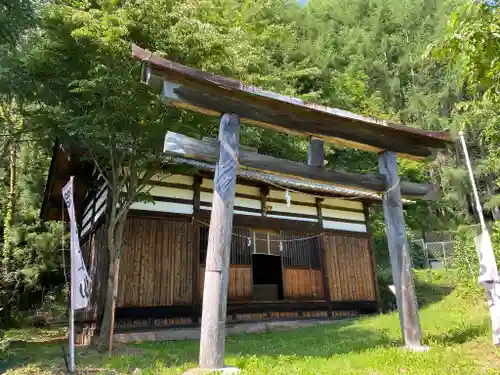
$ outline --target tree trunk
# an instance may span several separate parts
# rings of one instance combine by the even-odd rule
[[[4,219],[4,238],[2,264],[4,272],[6,275],[11,272],[12,254],[13,249],[12,236],[12,230],[15,207],[16,190],[15,192],[16,176],[17,140],[12,138],[9,148],[9,194]]]
[[[119,219],[110,220],[111,223],[108,228],[108,237],[109,259],[108,274],[106,286],[106,296],[103,317],[100,328],[99,345],[100,350],[109,349],[111,355],[112,345],[112,340],[114,333],[114,322],[116,302],[118,290],[119,273],[121,258],[123,251],[123,231],[126,221],[126,211]],[[111,215],[113,218],[117,215]]]
[[[109,260],[107,281],[106,286],[106,296],[103,317],[100,327],[99,344],[99,349],[104,350],[108,348],[112,321],[114,318],[113,310],[114,296],[115,291],[114,288],[116,258],[115,254],[112,254],[110,250],[110,255]]]

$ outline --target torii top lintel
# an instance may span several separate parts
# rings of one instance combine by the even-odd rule
[[[277,131],[316,137],[322,139],[326,142],[376,152],[391,150],[405,157],[420,159],[432,158],[435,150],[445,148],[452,141],[450,133],[446,131],[438,132],[409,127],[383,120],[367,117],[342,110],[305,102],[299,99],[289,97],[244,84],[240,81],[182,65],[165,59],[135,45],[132,45],[132,57],[147,63],[147,80],[151,83],[155,78],[163,81],[163,93],[171,105],[219,117],[223,113],[234,113],[239,115],[244,123],[273,129]]]

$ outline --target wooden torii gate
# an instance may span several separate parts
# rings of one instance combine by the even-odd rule
[[[395,286],[402,333],[406,347],[414,351],[423,350],[421,328],[405,229],[401,196],[402,190],[420,197],[427,196],[429,188],[399,181],[396,155],[420,160],[433,158],[436,150],[446,147],[451,138],[449,132],[432,132],[366,117],[338,109],[306,103],[299,99],[284,96],[244,84],[237,80],[205,72],[169,61],[132,44],[132,57],[145,63],[143,80],[149,85],[162,90],[162,96],[170,105],[214,116],[220,117],[218,160],[214,180],[214,191],[207,254],[202,312],[199,365],[201,369],[221,369],[224,365],[224,349],[229,259],[236,180],[239,157],[239,142],[240,120],[249,124],[317,139],[310,144],[310,150],[323,148],[318,140],[379,153],[379,175],[363,175],[343,174],[339,171],[327,171],[317,178],[348,187],[367,187],[384,193],[383,205],[393,278]],[[292,170],[291,174],[297,176],[320,173],[312,162],[309,167],[305,166]],[[247,154],[246,163],[258,163],[263,161],[249,159]],[[277,165],[265,164],[271,167],[279,169]]]

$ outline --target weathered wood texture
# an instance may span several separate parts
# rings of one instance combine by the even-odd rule
[[[321,271],[305,268],[295,268],[289,267],[284,269],[284,275],[283,277],[284,281],[283,286],[285,299],[292,300],[299,300],[304,299],[309,300],[324,299],[324,291],[322,278],[323,278]]]
[[[311,137],[309,141],[308,154],[308,165],[312,167],[319,168],[324,168],[324,143],[322,140]]]
[[[246,86],[240,81],[184,66],[155,55],[135,45],[132,45],[132,56],[147,63],[145,78],[147,83],[151,85],[159,84],[163,86],[163,95],[169,99],[172,105],[218,117],[222,113],[235,113],[242,117],[243,121],[258,126],[270,128],[279,131],[319,137],[328,142],[335,142],[347,147],[354,147],[376,152],[389,149],[403,154],[421,158],[431,156],[433,148],[444,148],[450,137],[449,132],[431,132],[416,128],[412,128],[389,122],[363,116],[339,109],[306,103],[301,100],[266,91],[256,87]]]
[[[377,304],[380,311],[381,306],[380,293],[377,275],[376,259],[373,246],[373,238],[372,233],[370,216],[369,209],[369,205],[365,203],[363,206],[364,216],[365,214],[365,220],[368,231],[370,235],[369,242],[370,255],[371,261],[372,272],[375,276],[373,279],[373,283],[376,296],[377,300]]]
[[[371,260],[369,239],[344,236],[324,235],[323,239],[324,245],[325,266],[328,274],[329,291],[332,301],[377,301],[376,293],[373,281],[374,276]]]
[[[379,161],[379,170],[381,174],[385,176],[386,186],[386,191],[383,202],[385,225],[390,255],[393,279],[395,284],[397,301],[402,331],[406,347],[415,348],[421,347],[422,343],[422,331],[418,311],[418,306],[415,291],[413,275],[406,233],[399,181],[397,160],[395,152],[387,151],[380,154]]]
[[[200,353],[199,364],[201,368],[208,369],[222,368],[224,363],[225,326],[227,305],[228,276],[230,259],[230,250],[233,222],[233,213],[236,184],[236,175],[238,160],[240,121],[237,115],[225,113],[220,120],[219,139],[221,146],[214,179],[214,190],[207,252],[202,310],[202,316],[200,340]]]
[[[279,239],[283,240],[282,245],[283,282],[284,298],[292,300],[297,299],[307,299],[312,300],[325,298],[325,292],[323,283],[317,238],[312,233],[302,233],[280,232]]]
[[[260,154],[253,152],[241,150],[239,154],[239,162],[241,166],[249,169],[280,174],[286,176],[291,176],[302,179],[331,183],[346,187],[362,189],[379,192],[384,191],[384,181],[383,176],[375,174],[355,174],[340,170],[334,170],[316,167],[321,164],[318,155],[314,161],[316,165],[311,166],[301,163]],[[165,138],[164,151],[178,156],[215,163],[219,153],[218,145],[197,140],[178,133],[168,132]],[[403,195],[410,197],[432,198],[434,192],[432,184],[424,184],[402,181],[401,185]],[[314,147],[318,153],[321,149],[321,141],[315,140]]]
[[[107,244],[107,234],[105,225],[102,225],[87,237],[87,241],[82,246],[82,254],[90,277],[92,281],[91,286],[89,305],[84,311],[83,317],[85,321],[97,321],[102,316],[104,307],[106,282],[108,270],[109,255],[105,248]]]
[[[75,327],[77,327],[77,333],[75,337],[75,343],[78,345],[85,345],[90,344],[91,340],[95,333],[99,328],[104,310],[109,257],[108,252],[103,250],[107,244],[106,229],[105,225],[100,225],[91,233],[86,237],[86,241],[82,243],[81,250],[90,277],[92,281],[91,286],[89,303],[88,307],[84,310],[77,311],[75,315]]]
[[[193,298],[192,291],[193,263],[198,254],[193,246],[194,230],[192,223],[185,221],[177,221],[142,217],[129,217],[124,230],[124,241],[126,248],[122,256],[117,304],[118,307],[137,306],[149,307],[158,306],[186,305],[191,304]]]
[[[241,301],[250,301],[252,297],[253,280],[252,273],[252,267],[248,265],[231,265],[229,269],[228,296],[228,302]],[[199,280],[200,284],[199,289],[200,293],[199,298],[201,299],[203,295],[205,270],[205,266],[201,264],[199,272]]]

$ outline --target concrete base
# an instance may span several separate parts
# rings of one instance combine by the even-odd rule
[[[219,375],[229,375],[238,374],[240,373],[240,369],[235,367],[228,366],[218,369],[208,369],[196,368],[188,370],[182,374],[185,375],[210,375],[214,374]]]
[[[414,352],[426,352],[430,351],[430,347],[425,345],[417,345],[415,346],[405,346],[404,348],[409,351]]]
[[[233,324],[226,324],[226,336],[248,333],[257,333],[277,331],[285,331],[325,324],[334,324],[344,320],[338,319],[304,319],[300,320],[277,321],[259,322],[253,322]],[[192,328],[175,328],[138,332],[131,332],[115,333],[114,338],[114,342],[126,343],[150,341],[168,341],[183,340],[187,339],[196,340],[200,340],[200,327]]]

